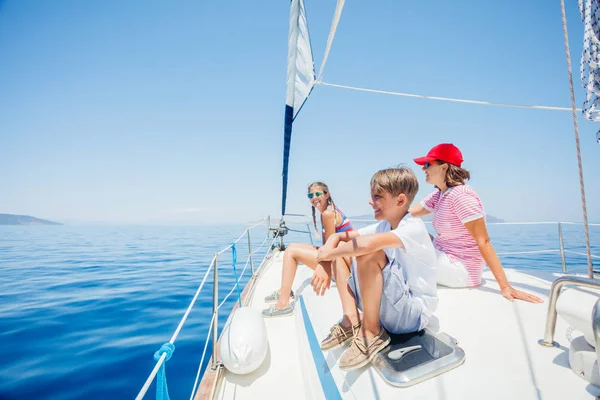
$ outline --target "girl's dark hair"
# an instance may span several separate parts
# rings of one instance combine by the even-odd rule
[[[334,223],[338,223],[336,221],[337,217],[337,213],[335,213],[335,208],[336,208],[335,204],[329,192],[329,190],[328,186],[324,183],[319,181],[311,183],[308,187],[308,191],[309,193],[311,189],[315,187],[319,187],[323,189],[324,194],[325,194],[329,193],[330,195],[328,199],[328,204],[329,204],[333,205],[334,209]],[[314,227],[317,234],[319,237],[318,229],[316,223],[316,218],[315,207],[311,206],[312,210],[312,214]]]

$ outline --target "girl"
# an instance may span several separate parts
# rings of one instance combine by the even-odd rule
[[[276,303],[262,312],[265,317],[274,317],[290,315],[294,312],[289,300],[294,299],[294,294],[291,290],[298,264],[302,263],[315,271],[319,267],[325,269],[331,277],[331,262],[321,265],[317,263],[318,248],[307,244],[299,243],[291,243],[285,251],[282,272],[282,281],[280,289],[265,298],[265,303]],[[353,230],[349,220],[335,204],[330,194],[328,186],[321,182],[315,182],[308,186],[308,198],[311,204],[313,220],[316,232],[318,230],[316,222],[316,210],[321,214],[322,236],[322,242],[324,245],[328,237],[335,233]],[[350,259],[341,258],[335,262],[345,263],[348,276],[335,277],[340,282],[346,282],[349,275]],[[340,285],[344,287],[337,290],[347,291],[347,285]]]

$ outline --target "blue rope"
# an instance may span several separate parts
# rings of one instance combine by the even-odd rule
[[[166,376],[165,364],[171,357],[175,349],[175,347],[172,343],[168,342],[163,344],[159,350],[154,354],[154,358],[157,362],[159,360],[163,353],[166,353],[166,357],[158,372],[156,388],[157,388],[156,395],[156,400],[170,400],[168,392]]]
[[[236,285],[238,296],[239,306],[242,307],[241,296],[239,287],[239,283],[237,275],[236,267],[237,257],[237,251],[234,242],[231,247],[232,249],[232,264],[234,272],[234,276],[236,281]]]

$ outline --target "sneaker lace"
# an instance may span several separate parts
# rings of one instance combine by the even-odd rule
[[[361,325],[362,321],[359,321],[358,323],[352,326],[352,333],[353,337],[359,336],[358,335],[358,333],[360,330]]]
[[[355,345],[361,353],[366,354],[368,353],[368,349],[367,340],[366,338],[358,336],[355,336],[353,340],[353,345]]]
[[[336,324],[330,330],[332,335],[341,342],[347,335],[347,334],[342,327],[338,324]]]

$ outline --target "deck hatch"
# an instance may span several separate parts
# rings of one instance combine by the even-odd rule
[[[465,361],[465,353],[452,338],[444,333],[436,333],[427,329],[415,333],[395,335],[390,335],[392,340],[389,346],[378,354],[373,361],[373,366],[390,385],[401,387],[408,387],[441,374],[459,366]]]

